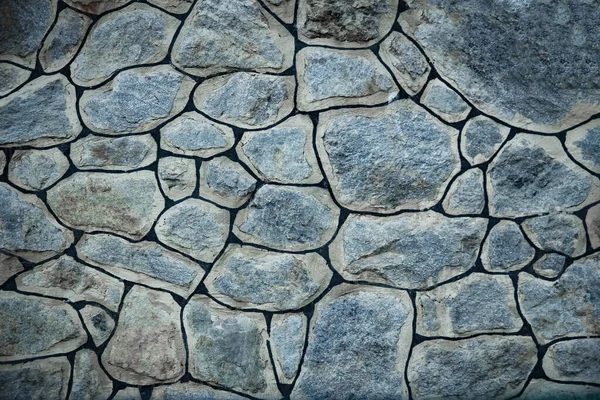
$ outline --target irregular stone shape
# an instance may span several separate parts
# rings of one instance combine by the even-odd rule
[[[421,96],[421,103],[435,113],[444,120],[451,123],[462,121],[466,119],[471,110],[471,108],[458,94],[444,83],[438,79],[430,81]]]
[[[580,163],[591,171],[600,174],[600,119],[596,119],[586,124],[568,132],[566,136],[565,144],[570,154]]]
[[[2,204],[2,211],[0,217],[0,250],[26,259],[33,262],[39,262],[55,256],[61,253],[73,243],[73,233],[61,226],[49,212],[43,202],[37,196],[24,194],[5,183],[0,183],[0,204]]]
[[[267,75],[252,73],[241,72],[233,74],[224,75],[209,79],[200,84],[194,94],[194,104],[198,109],[214,119],[246,129],[257,129],[264,128],[277,122],[290,114],[294,106],[294,99],[295,81],[293,76],[283,76]]]
[[[208,161],[203,162],[199,171],[200,180],[199,183],[199,192],[201,196],[225,207],[234,208],[241,207],[251,196],[256,188],[256,179],[245,170],[240,164],[233,161],[226,157],[218,157]]]
[[[352,214],[347,218],[329,249],[329,253],[333,267],[347,280],[381,283],[401,288],[414,289],[424,289],[438,284],[467,271],[475,264],[479,249],[487,228],[487,219],[468,217],[449,218],[432,211],[419,213],[407,213],[396,216],[386,217],[364,216]]]
[[[189,301],[183,311],[183,323],[187,334],[189,371],[194,378],[263,399],[279,399],[280,395],[267,349],[267,328],[263,314],[234,311],[219,305],[204,295],[195,295]]]
[[[0,365],[0,388],[3,394],[8,396],[13,400],[30,400],[34,399],[57,400],[65,400],[67,395],[71,370],[71,365],[66,357],[55,357],[51,358],[42,359],[20,364],[12,364]]]
[[[114,171],[128,171],[145,167],[156,161],[157,153],[157,144],[150,134],[145,135],[121,137],[115,138],[110,138],[92,135],[87,136],[71,144],[70,149],[70,157],[76,167],[82,170],[99,169]]]
[[[13,147],[25,145],[36,147],[45,147],[74,140],[82,131],[76,111],[76,96],[75,89],[63,75],[58,74],[50,76],[42,76],[30,82],[14,93],[0,100],[0,147]]]
[[[115,326],[114,319],[105,311],[102,308],[91,305],[87,305],[79,311],[86,327],[92,338],[94,343],[97,347],[101,346],[110,336]]]
[[[8,94],[27,81],[31,75],[31,71],[9,63],[0,62],[0,74],[3,78],[0,82],[0,97]]]
[[[299,39],[306,43],[350,48],[357,47],[368,47],[375,43],[385,36],[392,27],[396,15],[398,4],[393,0],[367,0],[359,2],[350,2],[343,0],[324,1],[320,0],[301,0],[298,7],[297,26]]]
[[[180,319],[181,308],[168,293],[153,290],[138,286],[133,286],[126,296],[119,317],[117,328],[102,355],[102,363],[107,372],[113,377],[123,382],[134,385],[146,385],[173,382],[182,377],[185,371],[185,359],[186,355]]]
[[[542,379],[533,379],[528,385],[523,393],[516,399],[521,400],[594,400],[600,398],[600,388],[592,386],[588,386],[569,384],[558,383]]]
[[[86,13],[98,15],[122,6],[132,1],[133,0],[63,0],[68,4],[73,7]]]
[[[135,3],[125,8],[101,17],[93,26],[81,50],[70,67],[71,76],[75,84],[86,87],[94,86],[103,83],[119,70],[136,65],[155,63],[162,61],[168,53],[169,46],[180,23],[178,19],[167,14],[155,8],[142,3]]]
[[[502,145],[507,138],[510,132],[510,128],[500,124],[485,116],[478,116],[468,120],[465,124],[461,132],[461,151],[464,158],[472,165],[477,165],[489,161]]]
[[[150,3],[167,11],[171,13],[180,14],[184,14],[188,12],[194,0],[149,0]]]
[[[24,268],[20,261],[15,257],[0,253],[0,286],[15,275],[23,271]]]
[[[12,361],[45,356],[73,351],[87,341],[87,335],[81,323],[77,312],[69,305],[57,300],[25,295],[14,292],[0,291],[0,340],[0,361]]]
[[[550,279],[555,278],[563,272],[566,260],[566,256],[556,253],[544,254],[533,266],[533,269],[537,274]]]
[[[322,299],[316,304],[314,314],[310,324],[308,346],[300,373],[291,396],[292,399],[355,398],[358,399],[408,399],[408,393],[404,375],[412,333],[413,308],[406,292],[382,288],[343,284],[335,287]]]
[[[120,234],[133,239],[140,239],[149,232],[156,218],[164,207],[164,201],[154,175],[153,171],[140,171],[131,173],[108,173],[78,172],[63,180],[47,192],[47,201],[51,209],[63,223],[73,228],[88,232],[103,231]]]
[[[113,400],[142,400],[142,398],[139,389],[135,387],[126,387],[126,388],[119,390],[112,399]],[[154,395],[154,391],[158,390],[159,387],[157,387],[152,391]]]
[[[115,236],[104,234],[89,235],[85,234],[77,244],[77,254],[79,258],[88,263],[101,268],[114,275],[127,280],[160,289],[168,290],[183,297],[189,296],[195,289],[204,275],[204,270],[196,263],[153,242],[145,242],[131,243],[124,239]]]
[[[233,227],[233,233],[244,242],[258,244],[280,250],[299,251],[314,249],[321,247],[331,240],[337,228],[340,210],[332,201],[327,190],[315,187],[300,187],[265,185],[258,190],[248,206],[238,212]]]
[[[522,225],[526,234],[535,245],[542,250],[547,251],[555,251],[573,257],[577,257],[583,255],[586,250],[586,235],[583,223],[577,216],[570,214],[554,213],[525,220]]]
[[[190,78],[178,72],[168,65],[158,65],[160,66],[136,68],[123,71],[117,74],[112,81],[97,89],[85,91],[80,101],[80,110],[83,121],[93,131],[110,135],[115,135],[147,131],[153,129],[165,121],[183,110],[193,87],[194,81]]]
[[[373,105],[386,102],[398,94],[398,91],[391,76],[370,50],[338,50],[314,47],[306,47],[298,52],[296,62],[298,81],[297,106],[300,111],[312,111],[345,105]]]
[[[163,191],[167,197],[175,201],[191,196],[196,187],[197,174],[196,173],[196,164],[194,160],[180,157],[167,157],[161,158],[158,162],[158,167],[157,171],[160,184]]]
[[[26,190],[37,191],[43,190],[51,186],[64,176],[69,168],[69,162],[65,155],[57,148],[53,148],[45,150],[15,150],[8,167],[8,177],[11,182]]]
[[[585,222],[589,237],[592,248],[596,249],[600,248],[600,204],[598,204],[588,209]]]
[[[296,2],[296,0],[266,0],[263,4],[282,20],[285,24],[292,24],[294,21]]]
[[[161,137],[161,141],[160,145],[162,149],[178,154],[203,158],[209,158],[213,156],[226,151],[232,147],[235,140],[232,128],[214,122],[195,112],[188,112],[183,114],[160,129]]]
[[[588,338],[586,339],[577,339],[559,342],[552,345],[548,348],[543,360],[543,368],[549,378],[561,381],[573,381],[600,384],[600,351],[600,338]]]
[[[375,108],[333,110],[320,114],[316,140],[317,149],[334,195],[340,204],[354,211],[366,211],[382,213],[391,213],[405,209],[423,209],[435,205],[441,198],[448,183],[460,169],[458,150],[458,131],[443,124],[411,100],[405,99],[394,102],[387,106]]]
[[[493,226],[483,246],[481,257],[482,263],[485,269],[491,272],[506,272],[515,271],[521,269],[530,263],[535,258],[535,250],[527,241],[516,223],[509,221],[501,221]]]
[[[225,3],[218,0],[198,0],[187,18],[175,43],[172,52],[172,58],[174,65],[191,74],[204,77],[221,73],[243,70],[253,70],[261,72],[282,72],[292,66],[294,51],[294,37],[255,0],[231,0]]]
[[[92,350],[84,349],[75,354],[73,373],[73,380],[70,397],[74,399],[104,400],[109,398],[113,390],[113,384],[111,380],[101,368],[98,361],[98,357]]]
[[[431,68],[426,59],[419,49],[407,38],[403,34],[393,31],[381,44],[379,50],[379,54],[381,58],[388,66],[404,91],[411,96],[418,94],[426,84]]]
[[[300,254],[293,254],[277,253],[249,246],[242,246],[235,244],[230,244],[222,255],[212,268],[204,283],[212,297],[221,302],[236,308],[247,309],[256,309],[270,311],[282,311],[302,308],[320,295],[327,287],[332,277],[332,273],[324,259],[316,253]]]
[[[302,356],[307,328],[307,320],[305,314],[275,314],[271,320],[270,335],[270,343],[276,370],[280,382],[286,384],[292,384],[298,371]]]
[[[454,215],[479,214],[483,211],[485,204],[485,199],[484,178],[482,170],[478,168],[472,168],[460,174],[451,185],[442,204],[444,211],[449,214]]]
[[[511,279],[507,276],[490,275],[481,273],[473,273],[457,281],[445,284],[425,292],[417,292],[416,302],[417,318],[416,332],[424,336],[464,337],[480,333],[517,332],[522,328],[523,322],[518,313],[514,293],[514,289]]]
[[[568,158],[558,138],[528,134],[517,134],[514,139],[507,143],[491,163],[487,170],[487,188],[489,201],[490,215],[498,217],[517,217],[559,211],[574,211],[600,199],[600,181],[578,166]]]
[[[229,392],[218,390],[208,386],[189,381],[184,383],[176,383],[169,385],[159,386],[154,388],[150,400],[193,400],[197,399],[200,400],[204,399],[211,400],[243,400],[247,398]]]
[[[435,340],[423,342],[414,347],[408,367],[407,375],[414,399],[443,398],[480,399],[497,399],[502,400],[517,395],[525,384],[537,361],[537,351],[535,343],[530,337],[486,335],[469,339],[457,340]]]
[[[224,246],[229,234],[230,220],[230,215],[228,211],[205,201],[197,199],[188,199],[172,207],[162,214],[155,227],[155,232],[159,241],[200,261],[209,263],[213,262]]]

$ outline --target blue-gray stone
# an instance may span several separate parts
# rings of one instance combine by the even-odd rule
[[[276,365],[279,381],[283,383],[292,383],[298,371],[300,364],[304,347],[306,331],[306,318],[303,314],[298,313],[294,314],[277,314],[272,317],[270,330],[271,346],[274,362]]]
[[[53,357],[20,364],[12,364],[0,365],[0,392],[6,399],[15,400],[30,400],[34,399],[55,400],[66,400],[71,372],[71,366],[67,357]]]
[[[586,235],[583,223],[577,216],[570,214],[554,213],[525,220],[522,225],[526,233],[532,242],[542,250],[558,252],[573,257],[577,257],[583,255],[586,250]]]
[[[40,53],[39,57],[42,67],[46,73],[56,72],[66,66],[76,54],[83,42],[85,34],[87,30],[92,22],[90,18],[69,8],[65,8],[59,14],[56,22],[45,41]]]
[[[477,116],[467,121],[461,133],[461,151],[466,160],[472,165],[480,164],[489,161],[499,149],[506,139],[510,131],[509,127],[504,126],[485,116]]]
[[[550,253],[543,256],[534,264],[533,268],[536,273],[544,277],[549,278],[554,278],[563,272],[566,260],[566,257],[563,255],[555,253]]]
[[[482,170],[478,168],[472,168],[460,174],[451,185],[442,204],[445,212],[452,215],[479,214],[483,211],[485,204],[485,199],[484,178]]]
[[[600,384],[600,338],[588,338],[563,341],[554,344],[549,347],[543,359],[543,368],[549,378],[561,381],[570,381]]]
[[[535,250],[527,241],[516,223],[504,220],[492,227],[484,244],[481,257],[484,268],[491,272],[507,272],[521,269],[527,265],[535,257]]]

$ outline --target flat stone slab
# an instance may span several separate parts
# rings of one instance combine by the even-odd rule
[[[508,272],[522,269],[534,259],[535,255],[535,249],[528,243],[518,225],[512,221],[503,220],[493,226],[488,235],[482,249],[481,259],[483,266],[487,271],[494,272]]]
[[[87,305],[79,311],[86,327],[91,336],[94,343],[97,347],[101,346],[110,337],[115,326],[115,321],[105,310],[99,307],[91,305]]]
[[[447,122],[452,123],[463,121],[467,117],[471,110],[471,108],[458,94],[444,83],[438,79],[433,79],[428,84],[420,98],[421,103]]]
[[[507,138],[510,132],[510,128],[499,123],[485,116],[478,116],[468,120],[465,124],[461,132],[461,152],[464,158],[472,165],[476,165],[487,162],[495,155]]]
[[[68,170],[70,166],[67,158],[57,147],[44,150],[16,150],[11,158],[8,168],[8,177],[11,182],[24,189],[32,191],[38,191],[46,189],[61,179]]]
[[[571,381],[600,384],[600,363],[597,362],[600,358],[600,338],[588,338],[586,339],[577,339],[559,342],[552,345],[548,348],[543,360],[543,368],[549,378],[561,381]]]
[[[196,188],[197,182],[197,172],[195,160],[181,157],[166,157],[159,159],[157,170],[160,186],[167,197],[175,201],[191,196]]]
[[[70,398],[85,399],[94,399],[99,398],[105,399],[109,398],[113,390],[113,382],[101,368],[96,353],[88,349],[78,351],[75,355],[73,373],[73,381],[71,389]]]
[[[246,397],[239,396],[230,392],[215,389],[211,387],[190,381],[183,383],[176,383],[168,385],[158,386],[153,389],[150,400],[173,400],[190,399],[229,400],[244,400]]]
[[[211,160],[202,162],[199,172],[199,192],[201,196],[222,206],[230,208],[238,208],[245,204],[250,198],[256,189],[257,180],[245,170],[241,164],[233,161],[225,156],[212,158]]]
[[[273,358],[279,382],[286,384],[292,384],[297,373],[300,365],[304,347],[307,329],[307,319],[305,315],[300,313],[295,313],[291,314],[275,314],[271,320],[270,331],[270,341]]]
[[[481,214],[485,206],[485,199],[484,176],[483,171],[478,168],[473,168],[465,171],[457,177],[451,185],[442,204],[444,211],[449,214],[454,215]]]
[[[592,386],[587,386],[575,384],[564,384],[542,379],[534,379],[530,381],[522,395],[517,398],[519,400],[558,400],[571,399],[592,400],[600,396],[600,388]]]
[[[393,31],[381,44],[379,50],[379,54],[384,63],[389,67],[402,88],[408,95],[413,96],[419,93],[425,85],[431,69],[425,57],[418,48],[405,36],[399,32]]]
[[[0,62],[0,76],[4,77],[0,83],[0,96],[4,96],[10,93],[27,81],[31,75],[31,71],[9,63],[4,62]]]
[[[133,0],[104,0],[100,1],[96,0],[64,0],[67,4],[77,9],[90,14],[98,15],[130,3]]]
[[[568,132],[566,137],[565,144],[570,154],[580,163],[588,169],[593,172],[600,174],[600,119],[596,119],[588,123]]]
[[[70,157],[76,167],[81,170],[85,170],[100,169],[110,171],[129,171],[140,168],[146,167],[156,161],[157,153],[157,144],[150,134],[133,136],[121,137],[114,138],[91,135],[87,136],[75,142],[70,145]]]
[[[586,251],[587,237],[583,223],[577,216],[570,214],[564,214],[550,214],[536,217],[525,220],[522,225],[528,237],[536,246],[542,250],[559,252],[572,257],[577,257],[583,255]]]
[[[48,399],[46,400],[65,400],[68,392],[69,383],[71,372],[71,366],[67,357],[53,357],[20,364],[10,364],[0,365],[0,385],[4,395],[10,393],[10,399],[15,400]]]

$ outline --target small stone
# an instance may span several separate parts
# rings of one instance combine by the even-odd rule
[[[487,271],[494,272],[507,272],[519,270],[529,264],[535,258],[535,249],[528,243],[518,225],[511,221],[502,220],[497,224],[493,226],[482,248],[481,260],[484,267]]]
[[[465,124],[461,132],[461,151],[464,158],[472,165],[477,165],[489,161],[500,148],[507,138],[510,132],[510,128],[500,124],[489,118],[484,116],[478,116],[468,120]]]
[[[57,147],[45,150],[15,150],[8,167],[8,177],[11,182],[24,189],[34,191],[38,191],[43,190],[51,186],[64,176],[70,166],[67,158]]]
[[[205,198],[225,207],[234,208],[241,207],[249,199],[256,189],[257,180],[245,170],[240,164],[233,161],[226,157],[218,157],[208,161],[204,161],[201,165],[199,172],[200,179],[199,188],[200,195]]]
[[[300,254],[277,253],[249,246],[230,244],[222,255],[212,268],[204,283],[212,297],[221,302],[236,308],[247,309],[256,309],[268,311],[282,311],[300,309],[314,300],[326,289],[332,277],[332,273],[324,259],[316,253]]]
[[[17,257],[11,256],[1,253],[0,254],[0,286],[15,275],[23,271],[24,267],[18,259]]]
[[[298,81],[297,106],[300,111],[314,111],[337,106],[350,105],[374,105],[380,103],[385,103],[397,95],[398,91],[391,76],[370,50],[338,50],[314,47],[306,47],[298,52],[296,63]]]
[[[278,122],[290,113],[294,107],[294,99],[295,81],[293,76],[279,76],[240,72],[235,74],[224,75],[209,79],[200,84],[194,93],[194,104],[198,109],[214,119],[246,129],[261,129]]]
[[[7,395],[6,399],[17,400],[30,400],[34,399],[55,400],[66,400],[71,372],[71,365],[66,357],[55,357],[51,358],[42,359],[20,364],[10,364],[0,365],[0,391],[3,395]]]
[[[275,314],[271,320],[270,335],[271,340],[270,343],[276,370],[280,382],[284,384],[292,384],[298,371],[301,360],[304,347],[307,325],[307,320],[304,314]]]
[[[460,174],[451,185],[442,205],[445,212],[452,215],[479,214],[483,211],[485,204],[484,176],[482,170],[478,168],[472,168]]]
[[[543,360],[543,368],[549,378],[561,381],[573,381],[597,384],[600,384],[600,342],[600,338],[589,338],[585,339],[578,339],[559,342],[552,345],[548,348]]]
[[[4,96],[8,94],[20,86],[28,80],[31,74],[31,71],[9,63],[0,62],[0,76],[2,76],[2,80],[0,80],[0,96]]]
[[[126,387],[126,388],[119,390],[112,399],[113,400],[142,400],[141,393],[140,395],[140,390],[136,387]],[[153,393],[153,395],[155,391],[159,390],[162,386],[154,388]],[[175,400],[177,399],[172,399]]]
[[[525,220],[522,225],[525,232],[531,241],[540,249],[546,251],[555,251],[573,257],[577,257],[583,255],[586,250],[586,235],[583,223],[577,216],[570,214],[555,213],[536,217]]]
[[[95,345],[98,347],[102,345],[110,336],[115,326],[114,320],[106,311],[99,307],[91,305],[87,305],[79,311],[81,315],[85,325],[91,336]]]
[[[169,385],[159,386],[154,388],[150,400],[234,400],[245,400],[246,398],[237,395],[233,393],[215,389],[209,386],[196,383],[192,381],[189,381],[184,383],[176,383]]]
[[[90,135],[71,144],[70,151],[70,157],[76,167],[82,170],[99,169],[114,171],[129,171],[140,168],[146,167],[156,161],[157,153],[157,144],[150,134],[145,135],[132,136],[113,138]]]
[[[0,175],[2,175],[4,171],[6,164],[6,155],[3,150],[0,150]]]
[[[600,174],[600,119],[596,119],[586,124],[571,131],[567,132],[565,144],[570,154],[580,163],[591,171]]]
[[[120,7],[132,1],[133,0],[63,0],[68,4],[73,7],[86,13],[98,15],[106,12]]]
[[[150,3],[167,11],[171,13],[180,14],[184,14],[188,12],[194,0],[149,0]]]
[[[435,113],[444,120],[451,123],[459,122],[465,120],[472,109],[458,94],[444,83],[438,79],[430,81],[421,96],[421,103]]]
[[[598,204],[588,209],[585,220],[587,229],[589,236],[590,242],[593,249],[597,249],[600,248],[600,204]]]
[[[153,290],[134,285],[125,298],[120,314],[117,328],[102,355],[102,363],[107,372],[114,378],[126,383],[134,385],[146,385],[173,382],[181,378],[185,372],[185,359],[186,355],[180,319],[181,308],[168,293]]]
[[[533,266],[533,270],[538,274],[542,276],[550,279],[555,278],[563,272],[566,260],[566,257],[563,255],[555,253],[550,253],[542,256]]]
[[[407,289],[424,289],[438,284],[468,271],[475,263],[481,243],[486,232],[487,220],[483,218],[469,218],[465,217],[449,218],[432,211],[414,213],[406,213],[395,216],[381,217],[351,214],[343,224],[329,249],[332,265],[346,280],[379,283]]]
[[[172,200],[177,201],[192,195],[196,187],[197,174],[196,173],[196,164],[194,160],[180,157],[168,157],[162,158],[158,162],[158,176],[160,184],[166,196]]]
[[[71,391],[70,398],[75,399],[98,400],[105,400],[109,398],[113,390],[113,384],[111,380],[101,368],[98,361],[98,357],[92,350],[84,349],[75,354],[73,373],[73,381]]]
[[[238,213],[233,226],[233,233],[244,242],[258,244],[280,250],[299,251],[314,249],[321,247],[331,240],[337,228],[340,211],[338,207],[333,203],[327,190],[315,187],[303,187],[264,185],[256,193],[254,197],[248,205]]]
[[[521,400],[594,400],[600,398],[600,388],[591,386],[585,386],[577,384],[564,384],[542,379],[532,379],[522,394],[516,399]]]
[[[264,0],[264,5],[280,18],[284,23],[288,24],[292,24],[294,21],[296,2],[296,0]]]
[[[158,220],[155,229],[158,240],[167,245],[183,253],[200,261],[208,263],[213,262],[224,246],[229,234],[230,220],[229,212],[210,203],[199,199],[188,199],[168,209]]]

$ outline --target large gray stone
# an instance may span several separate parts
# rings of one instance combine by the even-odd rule
[[[237,208],[242,206],[249,199],[256,189],[257,180],[244,169],[242,165],[224,156],[202,162],[199,172],[199,192],[201,196],[222,206],[232,208]]]
[[[554,213],[525,220],[522,225],[526,234],[535,245],[542,250],[559,252],[572,257],[577,257],[583,255],[586,251],[587,237],[583,223],[577,216],[570,214]]]
[[[561,274],[564,270],[566,259],[567,258],[563,255],[555,253],[548,253],[550,254],[545,254],[533,265],[533,269],[537,274],[547,278],[554,278]]]
[[[564,384],[542,379],[532,379],[522,394],[516,399],[521,400],[597,400],[600,396],[600,388],[592,386],[586,386],[574,384]]]
[[[68,4],[73,7],[86,13],[93,14],[102,14],[106,12],[122,6],[132,1],[133,0],[63,0]]]
[[[167,157],[159,159],[158,164],[157,171],[160,185],[166,196],[175,201],[191,196],[196,188],[197,176],[196,163],[193,159],[178,157]]]
[[[0,391],[3,399],[18,400],[65,400],[68,392],[69,381],[71,373],[71,365],[66,357],[53,357],[20,364],[12,364],[0,365]]]
[[[28,80],[31,74],[31,71],[20,67],[10,63],[0,62],[0,74],[3,78],[0,82],[0,96],[4,96],[10,93]]]
[[[598,204],[590,208],[589,208],[586,214],[586,226],[592,248],[596,249],[600,248],[600,204]]]
[[[215,389],[211,387],[190,381],[183,383],[176,383],[168,385],[160,386],[154,388],[150,400],[243,400],[247,398],[229,392]]]
[[[426,84],[431,68],[423,54],[420,51],[408,38],[402,34],[394,31],[380,44],[379,54],[381,58],[391,70],[400,85],[405,92],[411,96],[418,94]]]
[[[24,267],[17,257],[11,256],[1,253],[0,254],[0,286],[15,275],[23,271]]]
[[[491,272],[506,272],[515,271],[521,269],[531,262],[535,256],[535,249],[528,243],[519,227],[515,222],[503,220],[492,227],[482,249],[481,260],[485,269]]]
[[[571,131],[567,132],[565,144],[570,154],[580,163],[591,171],[600,174],[600,119],[596,119]]]
[[[484,176],[482,170],[478,168],[473,168],[467,170],[457,177],[450,187],[442,204],[444,211],[449,214],[454,215],[479,214],[483,211],[485,204],[485,199]]]
[[[128,171],[145,167],[156,161],[157,151],[157,144],[150,134],[145,135],[131,136],[114,138],[91,135],[85,137],[71,144],[70,149],[70,157],[76,167],[81,170],[100,169],[112,171]]]
[[[438,79],[434,79],[428,84],[420,98],[421,103],[435,113],[446,122],[453,123],[465,120],[472,108],[452,89]]]
[[[149,0],[149,4],[150,3],[167,11],[171,13],[179,14],[183,14],[187,13],[192,5],[193,0]]]
[[[36,191],[44,190],[58,181],[69,169],[69,162],[65,155],[57,148],[42,150],[16,150],[13,154],[8,167],[8,177],[10,181],[18,186],[27,190]]]
[[[99,307],[91,305],[87,305],[79,311],[86,327],[91,336],[94,343],[97,347],[101,346],[110,336],[115,326],[115,321],[105,310]]]
[[[573,381],[600,384],[600,338],[589,338],[585,339],[577,339],[559,342],[552,345],[548,348],[543,360],[543,368],[549,378],[561,381]]]
[[[109,398],[113,390],[113,384],[111,380],[102,369],[98,361],[98,356],[91,350],[86,349],[78,351],[75,355],[73,373],[73,381],[70,396],[71,399],[89,400],[105,400]]]
[[[292,384],[299,368],[304,348],[305,340],[307,329],[307,319],[305,315],[300,313],[292,314],[275,314],[271,320],[270,331],[270,344],[274,362],[280,384]]]
[[[500,124],[485,116],[478,116],[468,120],[465,124],[461,132],[461,151],[464,158],[472,165],[477,165],[488,161],[492,158],[502,145],[510,133],[510,128]]]

